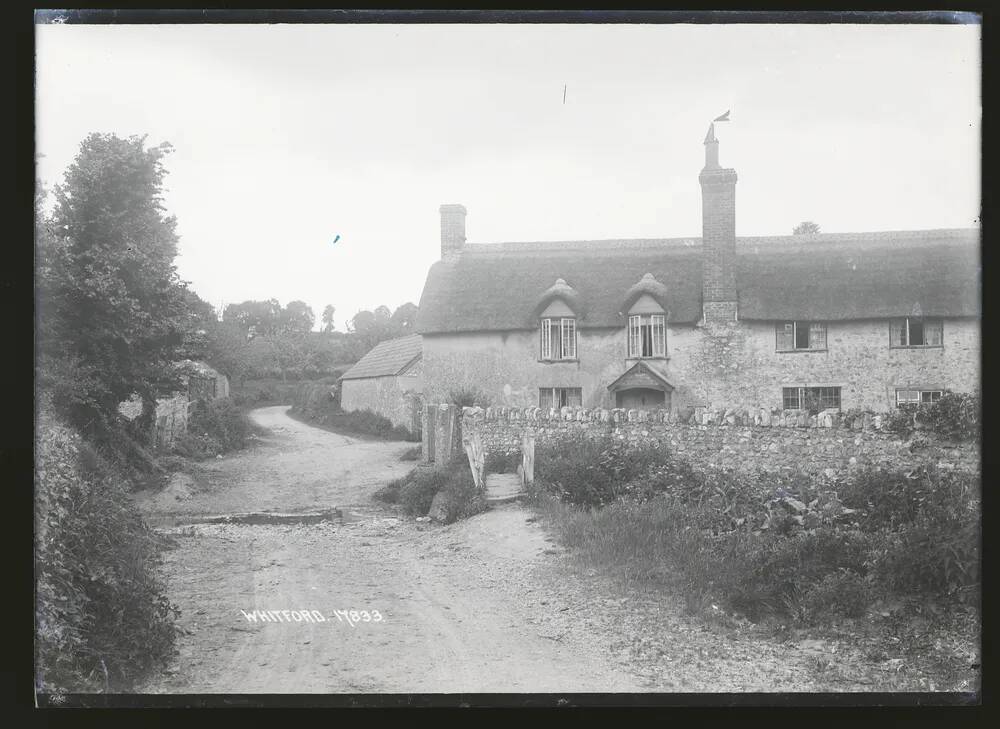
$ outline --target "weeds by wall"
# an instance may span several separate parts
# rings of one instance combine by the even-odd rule
[[[169,657],[174,650],[176,609],[169,601],[155,571],[160,557],[156,536],[147,528],[130,498],[130,484],[89,444],[50,414],[41,413],[38,421],[35,480],[36,572],[36,688],[42,692],[85,692],[127,690],[146,672]]]

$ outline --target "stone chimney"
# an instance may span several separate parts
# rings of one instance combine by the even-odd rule
[[[719,143],[715,136],[714,123],[711,123],[705,141],[705,166],[698,177],[702,187],[703,215],[702,248],[703,252],[703,318],[706,323],[714,323],[737,320],[737,298],[735,282],[735,187],[737,176],[734,169],[722,168],[719,163]]]
[[[465,227],[466,209],[462,204],[445,204],[440,207],[441,225],[441,259],[448,259],[460,252],[466,241]]]

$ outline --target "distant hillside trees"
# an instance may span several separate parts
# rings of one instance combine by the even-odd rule
[[[284,380],[310,379],[335,374],[356,361],[380,341],[414,332],[417,306],[409,302],[392,311],[385,306],[355,314],[346,333],[335,331],[333,319],[335,308],[330,304],[324,308],[321,331],[312,331],[315,321],[312,309],[302,301],[291,301],[283,307],[276,298],[260,301],[250,300],[226,306],[219,322],[208,303],[189,291],[184,346],[185,357],[205,360],[241,384],[248,379],[277,378]]]
[[[793,227],[793,235],[811,235],[820,233],[820,227],[817,223],[810,221],[804,221]]]

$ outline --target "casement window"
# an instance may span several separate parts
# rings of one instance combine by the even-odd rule
[[[925,319],[918,317],[909,317],[890,321],[890,347],[896,348],[917,347],[943,347],[943,322],[939,319]]]
[[[776,351],[821,350],[827,350],[827,339],[826,324],[822,322],[792,321],[776,323]]]
[[[804,409],[814,412],[830,408],[841,409],[841,387],[784,387],[783,392],[783,409]]]
[[[582,406],[582,388],[541,388],[539,391],[539,407],[544,409],[559,408],[569,406]]]
[[[577,355],[577,339],[575,318],[543,318],[540,324],[540,359],[545,360],[576,359]]]
[[[654,357],[666,357],[666,345],[665,316],[661,314],[653,314],[651,315],[631,315],[628,319],[628,354],[629,358]]]
[[[943,390],[896,389],[896,403],[897,407],[903,407],[936,402],[942,396]]]

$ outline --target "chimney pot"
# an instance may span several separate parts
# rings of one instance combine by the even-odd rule
[[[458,253],[464,245],[466,240],[465,228],[466,208],[460,204],[445,204],[440,206],[441,228],[441,259],[449,258]]]

